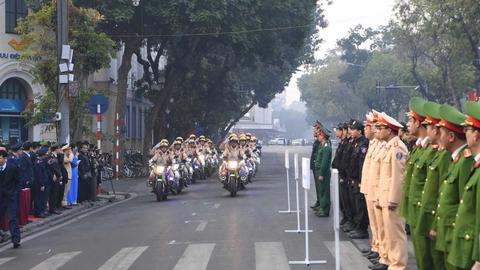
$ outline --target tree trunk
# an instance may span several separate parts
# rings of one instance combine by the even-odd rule
[[[150,154],[150,150],[153,146],[152,143],[152,139],[154,139],[152,135],[152,131],[153,129],[156,125],[155,124],[160,108],[159,106],[153,106],[146,117],[144,117],[145,121],[145,132],[144,136],[143,153],[147,156],[149,152]]]
[[[127,40],[124,44],[124,51],[118,73],[117,95],[116,98],[116,112],[119,116],[119,120],[118,123],[120,132],[119,136],[120,146],[120,162],[119,166],[121,175],[123,172],[123,156],[123,147],[125,144],[125,114],[127,102],[128,75],[131,68],[131,59],[133,54],[135,50],[135,44]]]
[[[231,128],[247,113],[257,104],[257,101],[252,101],[252,103],[248,106],[241,112],[238,115],[235,119],[233,119],[225,129],[223,129],[221,136],[220,135],[219,140],[222,140],[226,135]],[[218,144],[219,142],[220,141],[215,142]]]
[[[447,87],[449,91],[451,94],[452,100],[454,104],[457,109],[462,110],[461,104],[455,89],[452,76],[451,75],[451,69],[448,60],[445,66],[445,73],[447,81]]]

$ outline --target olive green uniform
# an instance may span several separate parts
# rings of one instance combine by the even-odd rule
[[[443,182],[436,211],[436,219],[434,223],[434,229],[437,233],[436,249],[445,253],[445,256],[448,257],[452,240],[456,215],[465,186],[469,178],[474,159],[464,151],[467,147],[466,144],[455,159],[450,165],[449,171],[447,177]],[[447,269],[454,269],[447,262]]]
[[[443,252],[436,250],[435,245],[436,242],[429,238],[430,231],[432,228],[436,211],[440,189],[442,179],[446,179],[448,173],[448,169],[451,162],[451,152],[445,149],[440,150],[435,150],[435,155],[431,160],[428,165],[427,173],[425,183],[422,191],[421,204],[416,224],[415,229],[412,233],[417,239],[419,246],[423,247],[423,251],[416,253],[417,267],[419,269],[430,269],[441,270],[445,269],[445,259],[443,256]]]
[[[426,242],[422,241],[424,237],[421,235],[414,233],[419,215],[421,206],[421,201],[422,193],[427,175],[427,169],[429,164],[436,153],[436,149],[433,148],[431,144],[427,144],[419,150],[416,161],[411,176],[408,199],[409,200],[408,213],[408,218],[407,218],[411,231],[411,236],[417,261],[418,270],[431,269],[432,262],[428,260],[430,257],[425,255],[428,252]]]
[[[319,207],[317,213],[322,216],[328,216],[330,211],[330,182],[331,170],[330,170],[332,150],[331,146],[331,142],[329,141],[322,143],[317,152],[315,161],[314,165],[315,165],[314,171],[315,181],[317,187],[317,192],[319,195]],[[323,177],[323,181],[318,180],[321,175]]]
[[[403,193],[402,201],[400,209],[400,215],[405,218],[409,217],[408,216],[409,196],[410,184],[413,171],[414,167],[415,167],[415,163],[419,155],[422,150],[422,148],[416,145],[415,145],[412,150],[407,161],[404,177]],[[407,219],[407,223],[409,223],[408,221]]]
[[[480,209],[480,163],[477,162],[474,167],[473,172],[470,178],[464,188],[463,195],[458,210],[453,231],[453,237],[449,255],[448,258],[448,263],[460,269],[471,269],[476,260],[478,262],[478,229]]]

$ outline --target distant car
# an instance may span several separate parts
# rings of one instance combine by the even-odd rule
[[[276,138],[269,140],[268,144],[271,145],[286,145],[287,143],[287,139],[283,138]]]
[[[304,139],[296,139],[292,140],[291,146],[292,145],[297,146],[304,145],[305,143]]]

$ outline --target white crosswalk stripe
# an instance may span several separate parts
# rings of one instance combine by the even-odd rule
[[[205,270],[208,264],[215,245],[214,243],[206,243],[204,244],[190,244],[184,252],[182,256],[177,263],[174,268],[174,270]]]
[[[3,258],[0,258],[0,266],[16,258],[14,257],[7,257]]]
[[[140,247],[131,247],[123,248],[101,266],[98,270],[126,270],[130,268],[130,267],[140,256],[148,247],[146,246],[142,246]]]
[[[58,269],[64,265],[69,261],[78,255],[82,253],[81,251],[74,251],[76,252],[71,252],[59,253],[47,259],[39,264],[30,270],[54,270]]]
[[[290,270],[290,268],[285,251],[283,244],[280,242],[256,242],[255,245],[256,270],[269,270],[273,269],[278,270]]]

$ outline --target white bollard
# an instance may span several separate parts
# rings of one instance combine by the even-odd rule
[[[302,158],[302,185],[304,189],[305,215],[305,251],[306,253],[304,261],[289,261],[289,264],[296,265],[306,265],[308,266],[312,264],[324,264],[327,262],[324,260],[310,260],[309,255],[309,243],[308,220],[308,191],[310,188],[310,159],[306,158]]]
[[[339,191],[339,173],[337,169],[332,169],[332,179],[334,191],[334,224],[333,224],[335,236],[335,268],[336,270],[340,270],[340,242],[339,238],[340,222],[340,212]]]
[[[286,170],[287,188],[287,210],[279,211],[277,212],[282,213],[294,213],[298,211],[292,211],[291,208],[290,192],[289,173],[289,152],[287,148],[285,151],[285,166]]]
[[[300,225],[301,227],[300,221],[300,217],[299,198],[299,183],[298,158],[298,154],[294,154],[294,167],[295,173],[296,193],[296,198],[297,216],[297,229],[295,230],[285,230],[285,232],[292,232],[297,233],[306,232],[306,230],[301,230]],[[313,232],[313,230],[309,230],[309,232]]]

